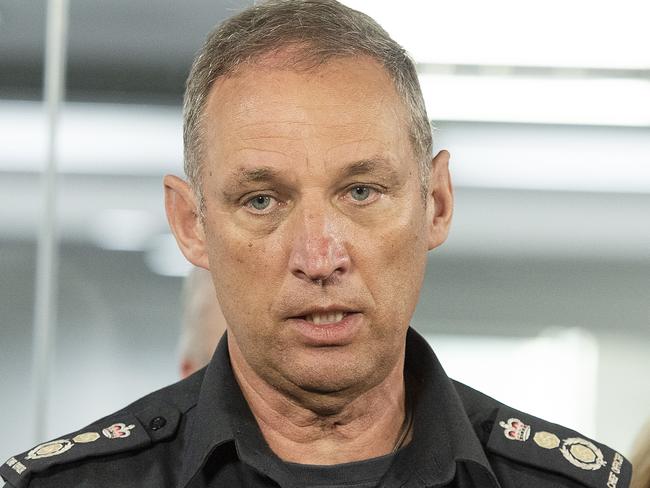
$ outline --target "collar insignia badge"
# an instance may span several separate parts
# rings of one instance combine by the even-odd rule
[[[499,424],[504,430],[504,435],[507,439],[516,441],[525,442],[529,438],[531,427],[520,420],[516,418],[510,418],[505,422],[500,420]]]

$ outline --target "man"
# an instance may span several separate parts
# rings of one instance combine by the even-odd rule
[[[179,369],[182,378],[186,378],[209,363],[219,340],[226,330],[226,322],[216,297],[210,273],[202,268],[193,268],[185,279],[183,290],[183,312],[182,327],[179,347],[180,359]]]
[[[184,143],[188,183],[171,175],[165,178],[166,206],[170,224],[183,254],[195,265],[212,270],[216,292],[229,328],[207,370],[138,401],[123,410],[70,435],[40,445],[3,465],[1,473],[15,487],[29,486],[320,487],[543,487],[628,486],[631,468],[620,454],[572,431],[512,409],[448,379],[426,342],[409,326],[424,275],[428,251],[444,243],[453,213],[447,151],[432,156],[431,132],[413,64],[398,44],[370,19],[331,0],[291,1],[260,4],[233,18],[212,33],[194,63],[186,90]]]

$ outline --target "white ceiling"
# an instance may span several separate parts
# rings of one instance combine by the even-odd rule
[[[370,14],[421,63],[515,66],[534,66],[579,68],[650,69],[650,31],[647,27],[647,20],[650,16],[650,4],[644,0],[550,0],[540,1],[500,0],[483,1],[477,0],[401,0],[397,9],[395,2],[383,0],[343,0],[347,5]]]

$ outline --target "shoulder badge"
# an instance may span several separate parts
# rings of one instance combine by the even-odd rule
[[[88,458],[100,457],[142,448],[169,437],[175,433],[181,415],[176,407],[162,403],[148,406],[144,409],[133,414],[122,412],[106,418],[78,432],[40,444],[27,452],[12,457],[0,466],[0,479],[5,479],[12,487],[21,488],[28,486],[32,474],[41,473],[56,465],[78,462]]]
[[[66,439],[59,439],[42,444],[37,446],[31,450],[29,452],[25,458],[27,460],[32,460],[55,456],[63,453],[73,447],[73,443]]]
[[[127,426],[125,423],[116,423],[106,428],[102,429],[103,435],[110,439],[124,438],[130,436],[132,429],[136,426],[133,424]]]
[[[500,408],[487,444],[487,449],[512,460],[564,475],[594,488],[627,488],[630,482],[632,468],[630,463],[619,453],[606,446],[595,442],[571,430],[504,406]]]
[[[524,442],[529,439],[530,431],[530,426],[525,424],[516,418],[511,418],[506,422],[500,420],[499,424],[504,430],[504,435],[507,439],[519,441]]]

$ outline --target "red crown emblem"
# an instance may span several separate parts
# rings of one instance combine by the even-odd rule
[[[530,426],[515,418],[510,418],[505,422],[500,420],[499,424],[504,430],[504,435],[507,439],[512,440],[524,442],[529,438],[530,434]]]
[[[110,439],[124,438],[130,436],[132,429],[136,426],[132,424],[127,426],[123,423],[116,423],[102,430],[104,436]]]

